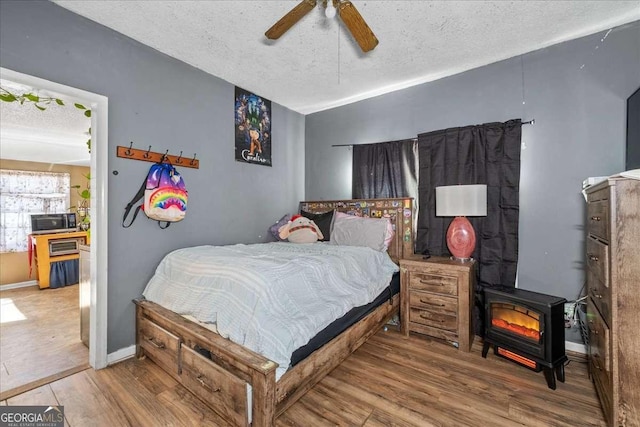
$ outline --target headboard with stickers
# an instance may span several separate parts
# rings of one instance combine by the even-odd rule
[[[397,263],[402,258],[413,254],[414,247],[413,240],[413,198],[390,198],[388,199],[370,199],[306,201],[302,201],[299,206],[299,210],[313,214],[319,214],[336,211],[367,218],[388,218],[394,230],[394,236],[388,248],[388,252],[392,260]]]

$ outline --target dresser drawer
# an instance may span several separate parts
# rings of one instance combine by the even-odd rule
[[[592,300],[588,298],[587,311],[587,323],[589,338],[589,369],[596,385],[596,389],[603,403],[612,401],[611,360],[611,354],[609,329],[595,307]],[[605,413],[610,412],[611,408],[605,408]]]
[[[593,273],[597,279],[607,287],[609,287],[609,246],[600,242],[592,237],[588,237],[586,246],[587,252],[587,264],[589,268]]]
[[[224,370],[211,361],[183,344],[180,350],[182,367],[180,377],[181,382],[192,392],[206,403],[213,409],[234,425],[247,425],[247,396],[246,383],[242,380]]]
[[[608,188],[594,193],[595,197],[599,200],[588,203],[587,210],[587,225],[588,233],[608,242],[609,240],[609,202],[608,198],[605,199],[601,198],[605,195],[608,195]]]
[[[609,329],[595,308],[592,303],[588,305],[587,317],[589,337],[589,344],[590,358],[597,371],[601,371],[608,376],[610,372],[610,359],[609,355],[610,351],[609,344]]]
[[[588,269],[586,273],[587,277],[587,283],[588,295],[592,300],[592,302],[600,313],[605,323],[610,325],[612,320],[611,315],[611,291],[610,287],[606,287],[597,277],[594,272]]]
[[[179,358],[180,338],[144,317],[139,318],[138,329],[139,345],[143,348],[145,353],[155,362],[166,370],[171,373],[178,374],[179,368]]]
[[[454,297],[447,296],[425,292],[417,291],[410,291],[410,306],[414,308],[423,309],[433,312],[456,316],[458,308],[458,303],[456,298]]]
[[[421,272],[410,272],[410,280],[409,287],[413,290],[421,290],[436,293],[456,296],[458,294],[457,283],[457,277]]]
[[[454,314],[448,314],[435,311],[411,307],[410,312],[409,321],[411,322],[455,332],[457,329],[457,316]]]

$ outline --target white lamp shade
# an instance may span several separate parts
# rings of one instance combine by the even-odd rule
[[[436,216],[487,216],[487,186],[482,184],[477,185],[460,185],[436,187]]]

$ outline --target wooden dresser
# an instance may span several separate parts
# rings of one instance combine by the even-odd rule
[[[640,426],[640,180],[620,178],[611,178],[587,189],[587,235],[586,242],[587,286],[588,298],[587,307],[589,371],[600,399],[607,423],[612,426]]]
[[[411,331],[452,342],[461,350],[469,352],[474,338],[474,330],[471,322],[474,295],[475,277],[475,261],[460,263],[440,256],[425,260],[420,254],[400,260],[401,282],[401,330],[407,337]]]

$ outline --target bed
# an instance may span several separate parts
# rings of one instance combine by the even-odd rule
[[[136,355],[141,358],[147,356],[224,418],[234,425],[272,426],[275,419],[398,313],[399,295],[389,290],[386,285],[376,287],[375,294],[369,295],[365,304],[361,301],[344,315],[335,317],[333,322],[311,339],[303,338],[307,345],[295,344],[290,366],[285,371],[281,356],[272,359],[222,336],[209,326],[195,319],[202,319],[202,313],[186,317],[168,308],[177,306],[153,302],[143,297],[136,300]],[[392,261],[397,264],[400,258],[413,252],[412,224],[413,220],[412,199],[392,199],[320,201],[300,202],[300,210],[317,216],[317,222],[322,222],[325,212],[337,211],[361,217],[388,218],[395,230],[393,238],[389,243],[387,252]],[[296,245],[289,243],[274,243],[263,246],[269,251],[282,245]],[[193,289],[174,290],[200,299]],[[322,252],[329,242],[310,245]],[[339,257],[348,257],[350,248],[342,248]],[[165,301],[173,301],[178,294],[168,296]],[[225,324],[220,317],[218,321],[222,328]],[[231,299],[225,305],[233,304]]]

